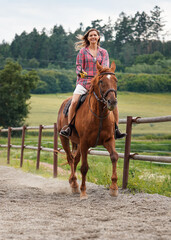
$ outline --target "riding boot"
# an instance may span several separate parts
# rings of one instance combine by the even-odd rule
[[[77,107],[79,101],[80,95],[78,94],[74,96],[73,94],[73,96],[71,104],[69,108],[68,117],[68,125],[66,129],[65,128],[64,130],[65,126],[61,130],[59,134],[65,137],[69,138],[71,136],[73,128],[74,128],[75,124],[75,119],[76,115]]]
[[[126,134],[125,133],[121,133],[119,129],[117,124],[115,122],[115,139],[120,139],[126,136]]]
[[[59,134],[63,136],[68,138],[70,137],[72,133],[72,129],[74,125],[76,112],[75,111],[77,103],[76,101],[75,104],[70,103],[72,104],[71,105],[69,109],[68,117],[69,119],[69,123],[66,129],[61,129],[60,133]]]
[[[65,130],[63,129],[62,128],[59,134],[65,137],[67,137],[71,136],[72,131],[71,126],[72,125],[68,125],[68,126]]]

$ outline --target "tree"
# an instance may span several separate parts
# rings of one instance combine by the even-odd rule
[[[26,72],[22,72],[22,68],[19,64],[19,63],[9,60],[4,67],[4,69],[0,70],[0,126],[4,127],[13,126],[19,126],[23,124],[24,123],[24,119],[26,118],[29,111],[29,105],[26,101],[30,98],[30,90],[36,87],[36,83],[39,79],[36,72],[34,71]]]
[[[4,41],[3,41],[1,45],[0,43],[0,55],[1,55],[5,58],[12,56],[11,55],[10,49],[10,45]]]
[[[69,76],[60,74],[58,77],[60,85],[61,91],[63,93],[69,92],[73,91],[73,88],[72,83],[69,78]]]
[[[163,30],[164,25],[165,26],[163,22],[161,17],[161,13],[164,12],[159,8],[161,7],[155,6],[153,10],[154,11],[150,11],[151,13],[151,34],[156,40],[156,37],[159,41],[159,36],[160,32],[164,31]]]
[[[113,28],[110,16],[108,19],[108,23],[103,26],[103,29],[104,41],[108,42],[113,40],[113,36],[114,26]]]
[[[91,21],[91,28],[95,28],[96,29],[101,33],[103,32],[103,27],[100,25],[102,21],[102,19],[99,19]],[[87,28],[87,30],[88,30],[88,29]]]
[[[115,24],[114,28],[116,32],[115,39],[115,43],[117,47],[118,51],[120,51],[122,46],[126,43],[133,41],[133,21],[132,17],[128,16],[123,12],[119,15],[119,17],[115,23]]]
[[[150,26],[150,18],[144,11],[141,13],[137,12],[134,17],[135,28],[134,33],[134,38],[138,41],[144,40],[148,40],[150,36],[149,28]]]
[[[39,63],[36,58],[33,58],[29,60],[28,65],[29,68],[38,68],[39,67]]]

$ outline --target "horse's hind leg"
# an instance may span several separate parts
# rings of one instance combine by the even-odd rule
[[[73,142],[72,143],[72,153],[75,154],[76,153],[78,148],[78,144],[77,144]]]
[[[78,144],[77,147],[76,153],[74,159],[74,169],[75,173],[76,171],[77,166],[80,161],[81,156],[80,147]]]
[[[115,143],[113,139],[109,140],[111,141],[105,142],[104,147],[109,151],[111,160],[112,162],[113,169],[112,174],[112,178],[111,176],[112,183],[110,187],[110,195],[116,197],[118,196],[118,192],[117,179],[118,179],[117,176],[117,167],[118,155],[116,151],[115,150]]]
[[[70,185],[72,189],[73,194],[74,193],[79,192],[78,186],[79,188],[79,186],[77,182],[77,178],[75,174],[74,163],[74,158],[70,150],[69,141],[70,140],[62,136],[60,136],[61,142],[64,150],[65,150],[67,157],[68,164],[70,165],[71,169],[71,174],[69,180]]]
[[[78,147],[75,154],[74,161],[74,172],[76,175],[76,169],[78,164],[80,160],[81,155],[80,152],[80,148]],[[79,193],[79,188],[74,186],[72,189],[72,192],[75,193]],[[77,185],[78,187],[78,184]]]

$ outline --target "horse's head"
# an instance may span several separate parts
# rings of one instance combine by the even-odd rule
[[[93,92],[98,101],[105,103],[103,104],[107,105],[108,110],[112,111],[116,106],[117,104],[117,79],[114,72],[115,72],[116,66],[114,62],[115,61],[113,61],[110,68],[106,68],[102,67],[97,61],[97,68],[98,72],[94,79],[93,78],[92,83],[91,92]]]

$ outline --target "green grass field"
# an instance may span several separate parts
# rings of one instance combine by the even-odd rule
[[[128,116],[139,117],[154,117],[171,115],[171,94],[143,94],[127,92],[118,92],[118,106],[120,115],[120,119],[124,119]],[[31,126],[36,126],[41,124],[46,125],[51,125],[56,122],[57,118],[57,114],[60,106],[64,99],[71,95],[71,92],[66,94],[54,94],[36,95],[32,95],[30,101],[30,113],[27,119],[26,118],[26,123]],[[133,134],[171,134],[171,121],[166,123],[144,124],[134,125],[133,130]],[[125,131],[125,124],[120,125],[121,130]]]
[[[167,196],[171,196],[171,165],[159,164],[147,162],[131,160],[130,165],[128,187],[132,192],[137,191],[142,191],[150,193],[159,193]],[[142,94],[126,92],[118,92],[118,102],[121,119],[128,117],[126,116],[153,117],[171,115],[171,94]],[[131,152],[137,152],[145,156],[145,154],[171,156],[171,122],[166,123],[146,124],[133,125],[133,134],[131,146]],[[31,108],[29,116],[25,122],[31,126],[37,126],[40,124],[47,125],[51,125],[56,122],[58,109],[65,98],[71,95],[70,93],[66,94],[32,95],[30,102],[30,106]],[[98,184],[102,184],[108,187],[110,183],[112,165],[109,157],[102,157],[92,156],[88,156],[90,169],[88,170],[87,180]],[[26,149],[24,153],[24,164],[23,169],[34,173],[39,173],[35,170],[37,153],[35,150],[28,150]],[[37,146],[38,135],[38,131],[33,134],[26,133],[25,145]],[[49,135],[46,134],[47,130],[43,130],[42,146],[52,148],[53,146],[53,134]],[[11,165],[19,168],[20,150],[15,149],[11,149]],[[118,184],[120,188],[122,185],[123,159],[119,159],[117,171],[118,171]],[[52,164],[53,160],[53,154],[41,151],[41,162],[46,162]],[[125,139],[116,141],[116,148],[117,152],[124,152]],[[0,164],[5,164],[6,160],[6,149],[0,148]],[[41,167],[39,174],[46,176],[52,176],[52,170]],[[66,171],[66,175],[59,175],[59,177],[68,178],[69,174],[68,171],[70,166],[66,165],[61,167]],[[12,140],[12,144],[21,145],[21,138],[14,137]],[[59,154],[59,166],[66,161],[65,155]],[[0,144],[7,144],[7,138],[0,137]],[[120,124],[120,128],[125,132],[125,124]],[[78,166],[78,171],[79,173],[80,164]]]

